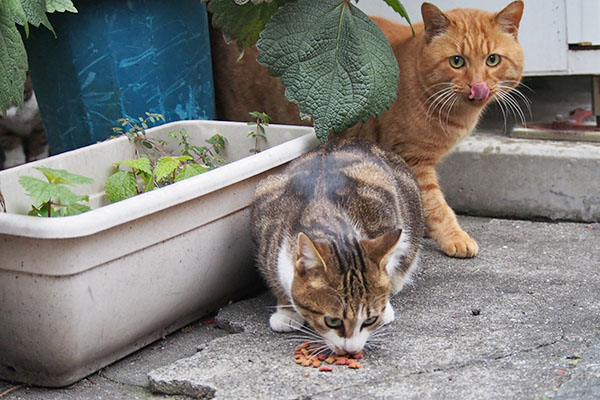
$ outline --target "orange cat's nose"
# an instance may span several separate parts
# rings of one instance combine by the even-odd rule
[[[469,97],[470,100],[481,100],[485,101],[488,97],[490,93],[490,91],[486,83],[487,82],[479,82],[471,86],[471,89]]]

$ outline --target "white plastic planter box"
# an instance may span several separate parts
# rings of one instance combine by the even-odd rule
[[[231,299],[240,296],[256,276],[252,259],[249,226],[249,207],[255,186],[260,179],[319,144],[311,128],[272,125],[267,128],[268,144],[262,143],[261,148],[272,147],[255,155],[248,155],[255,141],[246,137],[250,127],[242,123],[203,121],[186,121],[167,124],[147,131],[149,138],[166,137],[169,132],[184,128],[194,144],[200,144],[217,132],[228,139],[224,157],[231,163],[201,175],[110,205],[103,191],[105,181],[113,171],[112,163],[135,157],[133,145],[124,137],[101,143],[0,172],[0,189],[6,201],[7,213],[0,212],[0,378],[45,386],[64,386],[77,380],[210,312]],[[41,176],[33,167],[43,165],[94,178],[94,184],[76,186],[73,191],[80,194],[91,194],[92,211],[76,216],[48,219],[25,216],[32,202],[18,183],[21,175]]]

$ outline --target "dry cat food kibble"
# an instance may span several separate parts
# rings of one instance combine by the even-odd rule
[[[351,369],[360,369],[362,366],[359,360],[364,358],[362,352],[351,355],[347,354],[340,355],[332,354],[328,355],[324,354],[319,354],[322,348],[320,345],[315,346],[310,344],[309,342],[304,342],[295,350],[295,359],[297,364],[307,367],[319,368],[319,372],[329,372],[333,371],[332,365],[346,365]],[[328,364],[330,365],[323,365],[323,363]]]

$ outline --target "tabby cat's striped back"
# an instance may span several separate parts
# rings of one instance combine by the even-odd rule
[[[271,327],[277,331],[288,330],[305,321],[324,338],[324,343],[333,350],[360,351],[371,331],[394,318],[388,302],[389,294],[400,290],[416,263],[424,225],[418,188],[411,171],[398,156],[373,143],[356,139],[331,141],[291,163],[283,173],[269,177],[258,186],[252,212],[252,230],[257,249],[259,269],[278,298],[278,310],[271,318]]]

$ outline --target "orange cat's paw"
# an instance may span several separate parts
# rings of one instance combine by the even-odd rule
[[[464,231],[457,231],[443,240],[440,244],[443,252],[448,256],[460,258],[470,258],[475,256],[478,254],[479,248],[477,242]]]

